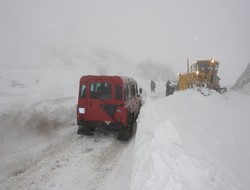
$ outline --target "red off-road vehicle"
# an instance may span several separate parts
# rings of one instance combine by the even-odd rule
[[[139,114],[141,106],[141,89],[139,95],[137,83],[134,79],[126,77],[120,76],[82,76],[80,80],[79,93],[77,109],[77,116],[78,134],[93,135],[93,131],[98,127],[111,128],[118,130],[118,140],[128,140],[132,136],[133,132],[133,125],[137,118]]]

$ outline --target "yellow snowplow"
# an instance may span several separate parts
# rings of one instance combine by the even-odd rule
[[[226,87],[221,88],[219,84],[220,79],[218,75],[217,76],[219,66],[219,62],[214,59],[210,59],[212,60],[199,60],[195,61],[189,68],[189,62],[187,62],[187,72],[185,73],[179,73],[179,80],[178,89],[180,90],[184,90],[188,88],[192,88],[194,85],[200,87],[205,83],[208,88],[213,89],[221,93],[225,92],[227,90]]]

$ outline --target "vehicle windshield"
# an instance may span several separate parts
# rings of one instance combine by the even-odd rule
[[[201,71],[201,70],[204,71],[202,70],[207,70],[211,67],[210,66],[208,63],[199,63],[198,66],[198,70]]]

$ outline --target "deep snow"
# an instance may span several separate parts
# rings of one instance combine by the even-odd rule
[[[0,130],[1,152],[0,175],[0,189],[154,189],[175,189],[179,190],[222,189],[250,189],[250,167],[248,163],[250,159],[248,148],[249,144],[249,96],[230,91],[223,95],[211,91],[209,96],[205,97],[193,90],[182,91],[168,97],[164,97],[165,91],[164,82],[157,82],[156,93],[150,93],[149,80],[133,76],[144,90],[143,95],[144,104],[137,122],[134,137],[128,142],[121,142],[116,139],[117,132],[98,131],[94,137],[80,136],[76,134],[76,108],[78,85],[78,80],[82,74],[97,74],[98,70],[93,67],[84,71],[76,67],[63,67],[23,68],[2,68],[0,74]]]

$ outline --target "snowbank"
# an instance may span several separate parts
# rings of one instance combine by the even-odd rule
[[[131,189],[220,189],[240,189],[241,185],[237,185],[237,181],[223,165],[225,160],[218,160],[222,163],[214,161],[218,158],[209,155],[209,149],[201,149],[197,152],[196,144],[213,149],[214,144],[208,139],[203,140],[203,133],[209,134],[209,129],[207,125],[203,125],[204,129],[198,132],[190,130],[197,122],[205,120],[204,115],[208,114],[212,118],[214,114],[209,112],[214,108],[208,108],[209,105],[203,106],[205,98],[211,103],[210,97],[203,97],[196,92],[186,91],[188,92],[176,92],[174,96],[164,97],[157,100],[153,99],[146,102],[142,109],[138,124],[138,128],[134,151],[134,164],[132,176]],[[195,106],[201,109],[206,108],[203,115],[201,111],[196,111]],[[225,100],[218,97],[216,93],[214,101],[218,100],[223,101]],[[240,164],[238,159],[228,159],[231,161]],[[228,148],[228,144],[223,144],[223,148]],[[248,157],[245,157],[244,163],[247,164]],[[217,135],[215,131],[209,135]],[[184,138],[185,133],[189,138]],[[222,126],[217,125],[218,130]],[[222,154],[226,153],[224,150]]]

